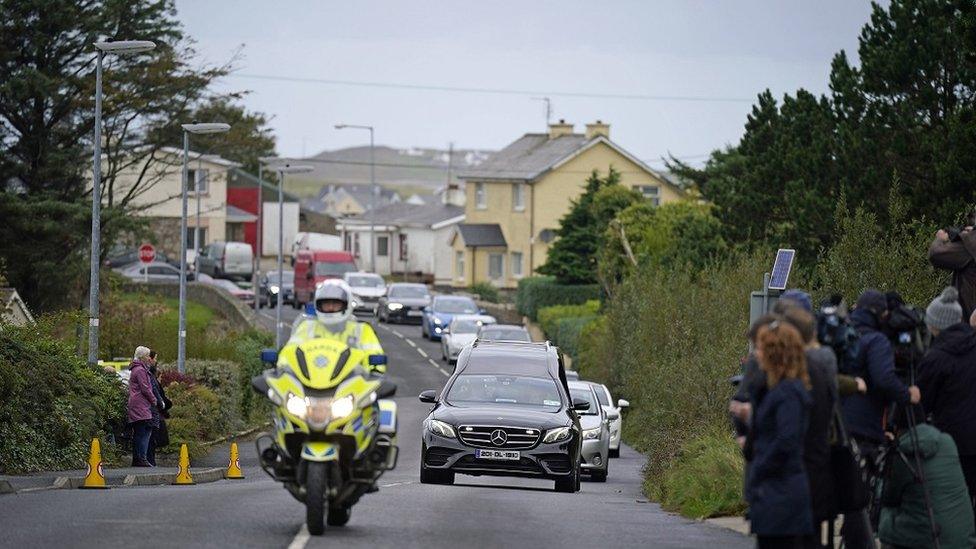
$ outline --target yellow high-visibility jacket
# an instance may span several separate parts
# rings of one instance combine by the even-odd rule
[[[350,347],[364,351],[367,355],[367,361],[369,356],[385,354],[378,338],[375,332],[370,324],[353,320],[348,320],[341,332],[333,332],[315,318],[307,318],[300,321],[294,326],[288,344],[300,344],[311,339],[324,338],[341,341]],[[369,366],[368,362],[363,366],[376,373],[386,374],[386,365]]]

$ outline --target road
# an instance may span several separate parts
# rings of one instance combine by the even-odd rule
[[[749,548],[754,543],[746,536],[663,512],[656,504],[648,503],[639,490],[643,456],[625,447],[620,458],[612,461],[608,480],[604,485],[584,481],[580,494],[554,493],[551,482],[518,479],[458,476],[455,486],[432,486],[419,484],[420,428],[429,407],[416,400],[421,390],[441,387],[447,377],[437,344],[421,339],[419,327],[379,325],[377,332],[390,358],[388,375],[398,384],[400,458],[397,468],[381,478],[379,493],[367,495],[355,508],[347,527],[328,529],[323,537],[309,538],[304,527],[304,508],[259,469],[252,444],[242,446],[242,463],[247,479],[186,486],[130,487],[102,491],[58,490],[0,496],[0,524],[4,525],[1,547],[293,547],[552,547],[720,547],[724,549]],[[285,309],[290,323],[295,310]]]

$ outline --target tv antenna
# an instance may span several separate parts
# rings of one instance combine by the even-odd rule
[[[533,97],[530,99],[538,101],[544,101],[546,105],[546,126],[550,125],[551,115],[551,99],[548,97]]]

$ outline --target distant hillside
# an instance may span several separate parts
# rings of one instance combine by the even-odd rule
[[[448,151],[441,149],[400,149],[378,145],[375,149],[376,182],[388,188],[405,192],[431,191],[447,183]],[[316,169],[312,173],[289,176],[286,185],[287,190],[303,196],[314,196],[322,185],[333,183],[368,183],[370,179],[370,153],[368,145],[331,151],[325,151],[314,156],[296,161],[312,165]],[[476,166],[485,160],[494,151],[457,149],[453,151],[453,178],[456,182],[457,172]]]

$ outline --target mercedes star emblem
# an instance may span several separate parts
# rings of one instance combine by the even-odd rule
[[[500,429],[497,429],[491,433],[490,439],[493,444],[497,446],[502,446],[507,442],[508,438],[506,432]]]

